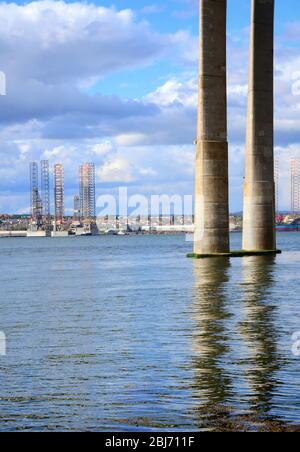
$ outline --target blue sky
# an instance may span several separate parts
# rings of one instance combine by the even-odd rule
[[[95,161],[97,168],[97,194],[116,193],[118,186],[128,186],[130,193],[146,194],[193,194],[194,141],[196,130],[198,0],[167,0],[163,2],[138,0],[79,2],[46,0],[37,2],[0,2],[0,71],[5,72],[7,79],[7,96],[0,98],[0,155],[2,163],[0,170],[0,212],[27,212],[29,207],[28,178],[28,162],[48,157],[52,164],[62,162],[66,167],[66,187],[67,209],[71,209],[73,196],[78,190],[78,166],[85,161]],[[276,156],[280,162],[280,208],[289,208],[289,164],[291,157],[300,156],[300,22],[299,3],[295,0],[276,0]],[[228,79],[230,158],[230,193],[231,211],[239,211],[242,207],[242,186],[243,180],[250,9],[251,0],[228,0]]]

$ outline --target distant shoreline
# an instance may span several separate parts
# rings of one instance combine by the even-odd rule
[[[193,234],[188,232],[182,231],[170,231],[148,232],[142,231],[144,232],[134,232],[120,233],[116,232],[112,233],[102,233],[90,235],[83,235],[79,236],[71,235],[66,235],[62,238],[87,237],[105,237],[109,236],[122,237],[145,236],[162,236],[191,235]],[[27,231],[0,231],[0,239],[3,238],[54,238],[47,236],[37,236],[27,235]],[[292,228],[276,228],[276,232],[280,233],[285,232],[292,232],[290,233],[300,232],[299,228],[290,229]],[[243,233],[242,229],[230,231],[230,235],[231,234]]]

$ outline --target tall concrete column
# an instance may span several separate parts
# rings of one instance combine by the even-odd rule
[[[198,255],[229,253],[229,219],[228,196],[228,154],[227,131],[227,95],[226,91],[227,85],[226,60],[226,26],[227,0],[200,0],[200,45],[198,126],[196,168],[195,219],[195,236],[194,253]]]
[[[271,251],[276,250],[275,219],[275,193],[274,170],[274,47],[274,0],[252,0],[251,42],[250,59],[249,94],[246,158],[246,170],[244,190],[244,218],[243,249],[249,251]]]

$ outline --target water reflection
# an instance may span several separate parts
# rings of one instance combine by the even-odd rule
[[[275,326],[276,322],[276,306],[272,300],[272,295],[271,288],[275,283],[274,279],[275,257],[255,257],[253,258],[244,259],[242,266],[242,286],[244,316],[244,320],[240,326],[240,332],[246,344],[249,353],[245,371],[246,381],[248,382],[250,391],[249,398],[250,409],[254,413],[265,416],[269,414],[272,408],[272,401],[277,384],[276,376],[280,366],[280,361],[277,348],[278,333]]]
[[[193,365],[195,370],[194,394],[197,399],[198,410],[200,415],[207,417],[215,417],[218,408],[223,407],[230,394],[232,386],[230,376],[224,372],[223,359],[228,350],[228,336],[225,330],[226,321],[230,315],[227,304],[228,300],[226,293],[226,284],[229,279],[230,260],[224,259],[209,259],[211,260],[196,261],[194,266],[195,286],[193,312],[193,317],[196,327],[193,336],[193,345],[195,356]]]
[[[228,430],[228,421],[236,416],[237,422],[247,420],[257,418],[262,415],[266,416],[271,412],[274,393],[278,384],[276,378],[280,365],[277,349],[277,333],[275,325],[276,307],[272,301],[271,291],[274,283],[274,273],[275,259],[271,257],[255,257],[243,259],[242,266],[232,267],[230,261],[225,259],[217,259],[198,261],[194,263],[194,276],[195,280],[194,291],[193,318],[195,325],[193,336],[193,345],[194,357],[193,364],[195,376],[193,387],[194,396],[197,400],[197,412],[203,427],[203,422],[211,428],[216,428],[225,422]],[[242,271],[240,280],[236,273]]]

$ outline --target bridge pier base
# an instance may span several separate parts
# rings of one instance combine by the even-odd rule
[[[243,250],[239,251],[232,251],[228,253],[203,254],[191,253],[187,255],[188,258],[195,259],[216,258],[240,258],[244,257],[261,256],[270,256],[279,254],[283,253],[279,250],[261,251],[248,251]]]

